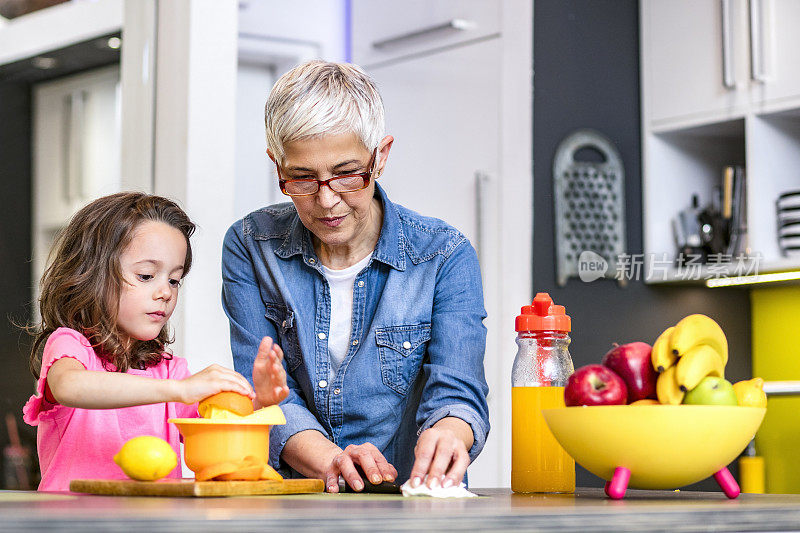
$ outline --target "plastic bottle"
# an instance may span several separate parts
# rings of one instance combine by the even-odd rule
[[[571,321],[563,306],[555,305],[547,293],[538,293],[531,306],[524,306],[516,321],[518,351],[512,368],[512,460],[511,483],[513,492],[575,492],[575,462],[563,449],[551,433],[541,413],[542,409],[564,407],[564,387],[574,368],[568,349],[570,341]]]

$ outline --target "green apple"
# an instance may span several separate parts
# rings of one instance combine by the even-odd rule
[[[701,405],[728,405],[737,406],[738,402],[736,394],[732,384],[723,378],[717,377],[707,376],[693,389],[686,393],[682,404]]]

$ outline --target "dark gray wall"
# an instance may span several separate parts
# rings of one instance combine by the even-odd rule
[[[628,254],[642,254],[641,146],[640,138],[638,2],[631,0],[536,0],[534,6],[534,291],[548,291],[557,304],[565,305],[573,325],[571,352],[576,367],[598,362],[613,342],[652,341],[667,327],[689,313],[704,313],[716,319],[726,332],[730,343],[729,381],[750,377],[750,306],[748,292],[740,289],[709,289],[701,287],[652,286],[636,280],[623,289],[613,280],[602,279],[589,283],[571,278],[564,288],[558,288],[555,281],[555,257],[552,165],[557,144],[576,128],[595,128],[613,141],[622,156],[626,178],[626,214]],[[578,486],[602,486],[600,479],[579,468]],[[712,480],[697,486],[707,490],[717,490]]]
[[[30,320],[31,278],[30,270],[31,240],[30,87],[23,83],[0,83],[0,196],[3,200],[3,207],[0,211],[0,270],[2,277],[0,284],[0,388],[0,407],[1,411],[0,448],[9,443],[4,416],[8,413],[15,414],[22,439],[35,451],[35,429],[21,423],[22,407],[33,390],[33,378],[28,369],[27,353],[28,345],[27,335],[13,325],[12,321],[24,324]]]

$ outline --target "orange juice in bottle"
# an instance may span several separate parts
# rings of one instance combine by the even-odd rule
[[[531,306],[524,306],[516,321],[518,351],[512,370],[512,462],[511,483],[513,492],[575,492],[575,472],[574,461],[563,449],[551,433],[541,413],[542,409],[564,407],[564,387],[574,368],[568,350],[571,322],[562,306],[554,305],[548,294],[539,292]]]

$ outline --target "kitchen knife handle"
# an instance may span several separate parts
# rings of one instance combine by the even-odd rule
[[[736,85],[734,66],[733,47],[734,47],[733,24],[732,18],[733,14],[732,4],[733,0],[720,0],[722,29],[721,35],[722,41],[722,48],[723,85],[726,89],[734,89]]]

